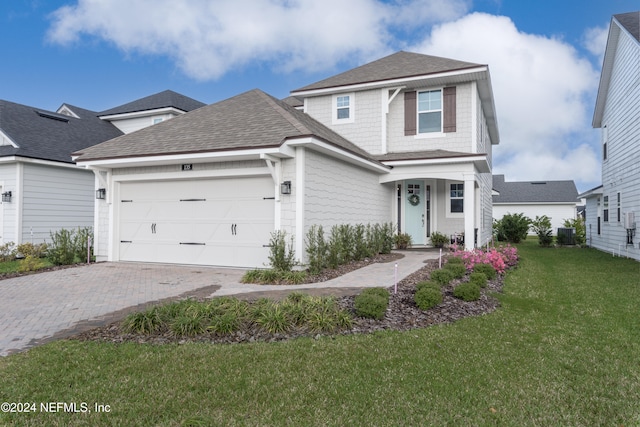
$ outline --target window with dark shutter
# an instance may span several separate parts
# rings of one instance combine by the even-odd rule
[[[416,91],[410,92],[404,92],[404,108],[405,132],[405,136],[416,135],[417,122],[416,101]]]
[[[456,132],[456,87],[445,87],[443,91],[443,132]]]

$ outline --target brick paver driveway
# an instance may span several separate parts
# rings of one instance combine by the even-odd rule
[[[101,321],[108,314],[150,302],[186,294],[196,290],[209,296],[223,283],[237,283],[245,271],[230,269],[219,269],[197,266],[180,266],[125,263],[98,263],[89,265],[13,278],[0,281],[0,356],[4,356],[40,343],[84,321]]]

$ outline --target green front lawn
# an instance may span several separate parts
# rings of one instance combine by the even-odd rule
[[[59,341],[23,353],[0,359],[0,402],[36,402],[37,413],[0,414],[0,425],[306,425],[505,425],[512,426],[535,425],[639,425],[640,417],[640,263],[588,249],[562,248],[540,248],[532,241],[519,246],[521,258],[519,268],[507,274],[501,308],[492,314],[441,326],[405,332],[391,332],[318,339],[299,339],[287,342],[232,345],[188,344],[167,346]],[[84,401],[91,413],[41,413],[41,402],[76,402],[79,411]],[[95,413],[95,404],[109,405],[110,413]]]

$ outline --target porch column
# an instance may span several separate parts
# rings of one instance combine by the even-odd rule
[[[464,174],[464,193],[463,204],[464,216],[465,250],[472,250],[475,246],[474,242],[475,232],[474,233],[475,225],[475,174]]]

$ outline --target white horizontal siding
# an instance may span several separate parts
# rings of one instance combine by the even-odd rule
[[[17,218],[17,199],[14,197],[17,195],[16,190],[16,164],[14,163],[0,165],[0,193],[8,191],[11,191],[13,196],[12,202],[0,202],[0,209],[2,209],[2,213],[1,217],[2,221],[0,225],[0,244],[17,241],[17,234],[16,230]]]
[[[176,116],[175,114],[165,113],[167,114],[158,114],[150,116],[134,118],[115,120],[111,121],[111,123],[124,133],[128,134],[147,127],[153,125],[155,119],[161,119],[164,121],[168,120]]]
[[[23,170],[22,219],[21,242],[37,242],[50,241],[50,234],[62,228],[73,229],[80,227],[92,227],[94,212],[94,177],[92,172],[84,170],[32,164],[26,163]]]
[[[606,126],[607,144],[607,159],[603,160],[602,169],[603,194],[601,198],[601,209],[604,209],[604,195],[609,197],[609,221],[605,222],[602,216],[601,235],[596,234],[596,225],[592,225],[593,246],[604,251],[627,254],[640,261],[640,234],[637,226],[633,246],[627,246],[626,232],[622,223],[617,221],[617,193],[621,195],[621,213],[634,212],[636,219],[636,224],[640,224],[640,143],[640,102],[640,45],[625,32],[622,32],[617,45],[608,93],[604,108],[602,125]],[[597,214],[587,210],[588,222],[592,218],[595,223]],[[592,202],[587,208],[596,203]]]

